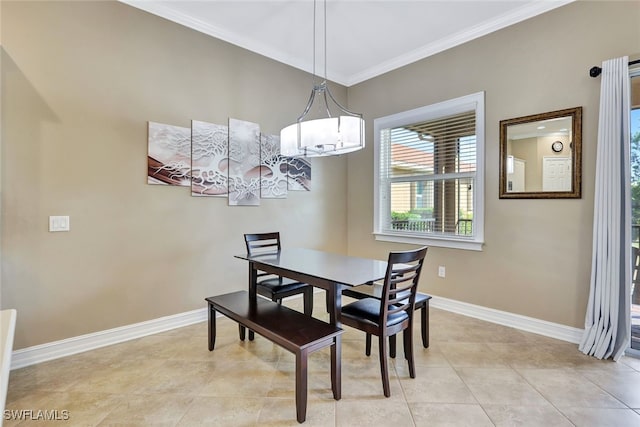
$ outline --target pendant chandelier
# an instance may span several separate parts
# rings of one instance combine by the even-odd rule
[[[335,100],[329,89],[326,76],[326,0],[324,0],[324,77],[322,78],[316,75],[316,0],[314,0],[313,27],[313,87],[307,104],[304,110],[294,123],[282,129],[280,134],[281,154],[290,157],[315,157],[344,154],[358,150],[363,148],[365,144],[363,115],[348,110]],[[322,118],[313,118],[305,119],[311,111],[313,115],[319,113]]]

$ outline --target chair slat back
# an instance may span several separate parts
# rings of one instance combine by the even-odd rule
[[[427,251],[427,246],[413,251],[392,252],[389,254],[387,270],[385,275],[382,299],[381,322],[386,322],[386,318],[390,315],[404,311],[409,315],[413,312],[418,284],[423,264]]]
[[[272,232],[270,233],[248,234],[244,234],[247,253],[250,255],[254,255],[265,252],[278,252],[281,248],[280,237],[279,232]]]
[[[246,246],[247,254],[251,256],[259,255],[268,255],[277,253],[281,249],[281,245],[279,232],[270,232],[268,233],[244,234],[244,237]],[[274,276],[264,272],[258,272],[257,277],[259,278],[267,276]]]

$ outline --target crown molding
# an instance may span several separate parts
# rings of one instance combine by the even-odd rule
[[[247,38],[236,32],[231,32],[176,10],[159,1],[121,0],[117,0],[120,2],[163,18],[202,33],[250,51],[293,67],[311,73],[310,62],[301,60],[280,50],[256,40]],[[335,79],[330,79],[340,84],[345,84],[339,80],[346,80],[344,79]]]
[[[348,87],[410,64],[478,38],[528,19],[573,2],[577,0],[558,0],[556,1],[548,1],[532,2],[483,24],[472,27],[466,30],[428,44],[420,48],[387,61],[351,76],[343,83]]]
[[[348,87],[436,54],[511,25],[573,2],[576,0],[552,0],[531,2],[489,21],[428,44],[411,52],[399,56],[352,75],[345,75],[329,70],[327,76],[330,80]],[[281,50],[255,40],[249,39],[238,33],[228,31],[169,7],[166,3],[159,1],[119,0],[120,2],[155,15],[269,58],[301,70],[312,73],[308,61],[303,61]]]

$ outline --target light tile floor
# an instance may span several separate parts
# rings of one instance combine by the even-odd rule
[[[391,363],[391,398],[383,397],[375,339],[371,357],[364,356],[364,334],[349,327],[343,336],[342,367],[342,400],[333,400],[330,386],[328,349],[315,353],[310,359],[309,396],[306,426],[604,426],[640,426],[640,359],[623,358],[621,362],[601,361],[584,355],[572,344],[431,308],[431,344],[429,349],[422,348],[417,323],[415,332],[416,378],[411,380],[398,343],[399,357]],[[12,371],[6,405],[6,410],[68,411],[69,421],[19,421],[5,419],[4,426],[194,426],[207,425],[230,426],[273,426],[296,425],[294,393],[294,356],[257,335],[255,342],[239,342],[236,323],[222,317],[219,321],[216,348],[212,353],[207,350],[207,324],[203,323]],[[318,297],[314,313],[325,319],[324,298]],[[286,304],[300,310],[300,300],[292,300]]]

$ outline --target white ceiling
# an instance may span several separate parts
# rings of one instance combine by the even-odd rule
[[[443,0],[327,0],[327,78],[348,87],[355,84],[566,4],[575,0]],[[313,72],[313,0],[121,0],[122,2],[289,65],[309,72]],[[316,75],[325,75],[322,45],[318,45],[316,55]],[[322,2],[318,1],[318,44],[322,42]]]

